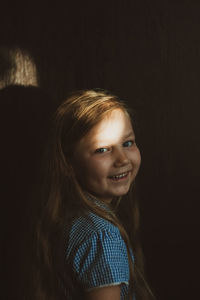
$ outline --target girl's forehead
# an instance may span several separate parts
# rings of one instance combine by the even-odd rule
[[[94,126],[82,140],[87,142],[90,141],[94,143],[98,142],[99,143],[105,143],[107,142],[112,143],[122,139],[127,135],[132,132],[133,134],[133,130],[129,115],[121,109],[115,109],[108,114],[98,123]]]

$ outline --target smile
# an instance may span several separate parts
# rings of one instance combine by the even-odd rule
[[[126,179],[130,171],[128,171],[123,173],[122,173],[118,175],[110,176],[108,177],[111,179],[116,181],[125,179],[125,177]]]

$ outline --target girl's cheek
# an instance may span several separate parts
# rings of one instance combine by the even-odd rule
[[[140,166],[141,162],[141,155],[139,150],[138,148],[137,157],[138,163]]]

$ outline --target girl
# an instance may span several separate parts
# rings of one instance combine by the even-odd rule
[[[38,299],[85,299],[92,300],[151,299],[152,295],[144,279],[142,256],[138,239],[138,230],[139,214],[135,194],[134,181],[139,169],[141,160],[140,153],[135,141],[135,135],[128,110],[124,104],[114,96],[102,91],[87,90],[76,92],[59,106],[56,112],[46,156],[47,160],[43,199],[45,203],[38,229],[38,236],[40,255],[40,265],[44,268],[38,273],[37,294]]]

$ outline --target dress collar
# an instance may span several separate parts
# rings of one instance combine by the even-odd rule
[[[101,208],[108,212],[108,213],[112,213],[113,214],[114,212],[109,204],[106,203],[100,200],[94,196],[89,193],[85,191],[84,190],[84,194],[88,200],[93,202],[93,204],[94,202],[96,206]]]

